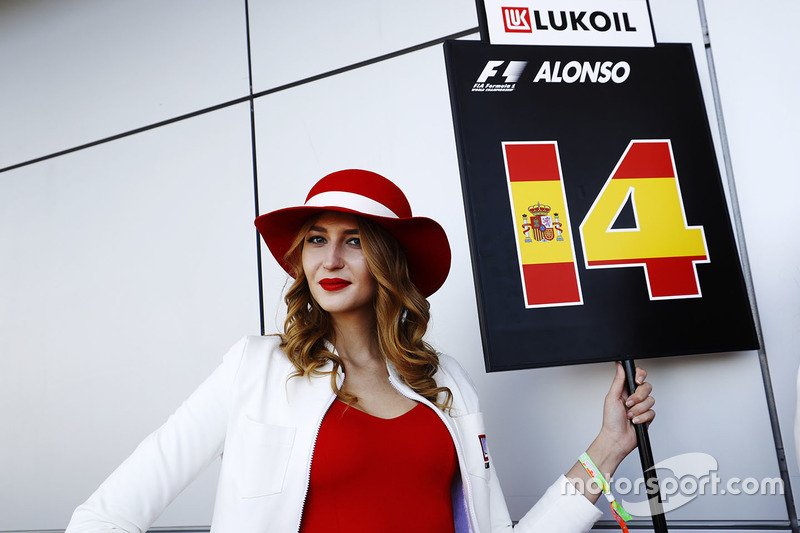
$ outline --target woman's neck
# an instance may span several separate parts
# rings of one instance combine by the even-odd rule
[[[332,317],[335,337],[334,342],[337,353],[346,366],[362,366],[374,364],[383,360],[380,354],[376,333],[376,327],[374,317]]]

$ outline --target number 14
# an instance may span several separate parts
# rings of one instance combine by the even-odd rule
[[[633,140],[629,144],[581,223],[579,228],[586,269],[643,267],[650,300],[702,297],[695,264],[710,262],[703,227],[687,224],[670,140]],[[512,207],[514,211],[518,250],[527,308],[582,304],[581,291],[568,217],[563,217],[557,228],[560,243],[551,237],[554,233],[537,233],[538,239],[531,239],[531,227],[547,230],[542,224],[551,224],[552,215],[542,215],[544,207],[559,208],[567,213],[558,148],[555,142],[504,142],[503,147]],[[628,204],[633,209],[634,227],[614,228],[621,213]],[[525,229],[518,221],[519,212],[529,202],[528,213],[524,213]],[[550,279],[542,279],[542,273],[548,273]]]

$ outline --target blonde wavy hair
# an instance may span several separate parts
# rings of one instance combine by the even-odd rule
[[[433,377],[439,366],[438,356],[431,346],[423,340],[430,318],[429,303],[411,281],[405,254],[397,240],[378,224],[364,217],[355,216],[364,255],[370,271],[377,283],[377,291],[374,301],[377,343],[382,356],[391,363],[408,386],[441,409],[448,409],[453,401],[450,388],[437,386]],[[307,220],[284,258],[292,267],[295,278],[286,294],[287,313],[280,345],[297,370],[294,376],[330,375],[331,386],[337,396],[348,403],[356,403],[358,397],[340,390],[336,380],[338,368],[343,368],[343,361],[328,348],[327,340],[335,344],[335,334],[330,316],[312,297],[302,266],[302,251],[306,234],[318,216]],[[329,360],[334,364],[331,371],[320,370]]]

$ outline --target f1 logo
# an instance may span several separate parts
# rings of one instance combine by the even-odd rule
[[[505,80],[505,83],[516,83],[519,79],[527,63],[526,61],[509,61],[507,66],[502,75]],[[499,67],[507,62],[503,60],[489,60],[477,80],[477,83],[484,83],[491,77],[496,76],[499,72]]]
[[[530,22],[530,14],[528,8],[502,7],[504,24],[506,32],[515,33],[532,33],[532,28]]]

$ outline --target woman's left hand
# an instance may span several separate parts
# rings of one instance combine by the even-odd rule
[[[602,427],[598,438],[602,439],[615,446],[623,457],[632,451],[637,445],[636,433],[633,424],[649,424],[655,417],[655,412],[652,408],[656,400],[651,396],[652,385],[645,381],[647,373],[644,369],[636,367],[635,380],[638,386],[632,395],[627,394],[625,384],[625,373],[621,363],[616,363],[616,374],[609,391],[605,398]]]
[[[642,368],[637,368],[635,378],[637,385],[634,394],[628,395],[625,386],[626,376],[621,364],[617,362],[615,376],[604,402],[603,419],[601,430],[597,437],[589,446],[587,453],[607,479],[610,479],[620,463],[638,444],[634,424],[648,424],[655,418],[655,413],[652,409],[655,401],[651,394],[653,386],[645,381],[646,373]],[[577,490],[583,493],[593,504],[599,496],[599,491],[587,491],[586,487],[590,480],[588,475],[580,462],[576,462],[567,474],[567,478],[571,480]]]

